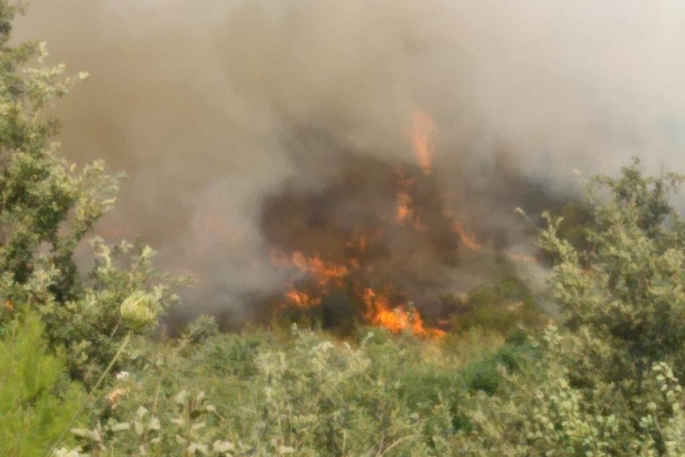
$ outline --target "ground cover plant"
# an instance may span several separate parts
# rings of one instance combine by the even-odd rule
[[[0,456],[42,456],[47,448],[51,445],[70,424],[71,419],[77,412],[79,405],[85,397],[82,386],[70,380],[66,374],[64,363],[60,358],[49,353],[44,335],[44,328],[36,314],[28,314],[22,322],[16,321],[6,327],[4,335],[0,339],[0,416],[3,420],[3,425],[0,429]]]
[[[118,183],[101,162],[79,169],[60,158],[54,139],[58,125],[46,109],[87,75],[66,76],[65,66],[47,66],[45,44],[10,45],[12,21],[23,5],[0,0],[0,331],[0,453],[4,456],[288,456],[684,456],[685,448],[682,381],[685,338],[685,226],[670,201],[684,179],[678,175],[645,176],[638,161],[624,168],[618,177],[598,176],[587,183],[587,201],[561,213],[582,219],[582,227],[570,226],[549,213],[538,237],[552,267],[548,290],[561,315],[543,330],[532,292],[515,276],[506,276],[474,290],[468,299],[469,312],[459,316],[446,336],[425,338],[361,326],[340,337],[316,329],[293,326],[251,329],[223,334],[210,316],[191,322],[178,339],[151,338],[164,310],[175,302],[172,279],[153,271],[154,251],[143,245],[109,245],[89,234],[94,225],[113,205]],[[91,245],[93,266],[85,272],[76,267],[74,250],[85,243]],[[516,304],[512,313],[499,314],[502,304]]]
[[[275,455],[289,453],[301,455],[445,455],[450,437],[466,425],[462,413],[462,400],[471,392],[495,393],[502,372],[513,371],[530,356],[528,347],[517,342],[505,343],[501,336],[474,330],[452,348],[440,348],[435,342],[418,340],[410,335],[399,337],[381,329],[360,329],[358,340],[347,344],[321,332],[294,329],[288,337],[276,338],[272,332],[251,332],[240,335],[214,335],[198,343],[183,338],[177,345],[159,345],[149,357],[154,363],[114,384],[108,398],[103,399],[109,417],[94,428],[77,430],[83,451],[107,454],[113,449],[121,455],[137,455],[143,446],[147,455],[183,455],[184,448],[200,454],[222,454],[216,449],[230,449],[231,455]]]

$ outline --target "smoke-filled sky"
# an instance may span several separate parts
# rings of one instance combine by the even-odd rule
[[[490,203],[508,192],[484,177],[503,150],[515,172],[546,184],[548,193],[561,193],[576,180],[571,170],[612,172],[637,155],[652,169],[685,170],[685,2],[670,0],[32,0],[28,15],[17,22],[17,38],[47,40],[54,60],[66,62],[73,71],[88,70],[93,77],[59,104],[64,155],[81,163],[104,157],[112,169],[127,171],[117,209],[101,228],[112,235],[140,234],[161,252],[161,261],[172,268],[198,271],[205,293],[195,296],[196,305],[238,306],[243,293],[281,283],[282,273],[268,265],[268,244],[260,230],[264,199],[287,187],[315,193],[327,187],[350,153],[394,164],[415,161],[408,135],[414,109],[430,114],[439,129],[435,154],[435,180],[449,190],[456,180],[467,180],[480,197],[461,195],[465,218],[486,218],[507,225],[510,212],[493,211]],[[491,185],[501,193],[486,198]],[[506,208],[525,204],[512,200]]]

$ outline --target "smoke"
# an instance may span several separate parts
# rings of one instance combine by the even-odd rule
[[[685,5],[674,0],[574,0],[239,0],[35,0],[16,28],[18,39],[47,40],[55,61],[66,61],[73,70],[88,70],[93,78],[58,105],[58,114],[63,122],[63,153],[81,163],[104,157],[112,169],[128,172],[116,211],[103,223],[102,232],[113,237],[139,234],[160,251],[163,266],[178,272],[190,271],[200,279],[199,288],[186,300],[195,307],[228,307],[249,315],[245,295],[273,289],[283,283],[284,275],[270,260],[270,243],[264,233],[264,213],[275,196],[297,192],[323,196],[354,155],[393,166],[415,162],[408,135],[414,109],[429,113],[439,129],[432,180],[451,197],[459,219],[483,233],[505,227],[513,244],[520,241],[521,224],[512,215],[512,207],[570,192],[574,184],[573,168],[589,173],[614,171],[636,155],[651,169],[684,170],[685,155],[679,153],[685,141]],[[359,179],[372,179],[362,168]]]

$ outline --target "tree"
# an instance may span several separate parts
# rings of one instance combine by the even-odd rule
[[[64,348],[68,357],[69,370],[72,376],[86,381],[94,379],[112,357],[126,331],[120,324],[118,308],[123,300],[137,290],[151,289],[161,308],[175,301],[165,277],[158,276],[151,267],[154,251],[143,245],[133,246],[126,243],[110,247],[97,237],[87,238],[96,222],[114,206],[120,175],[107,174],[104,162],[96,162],[79,169],[58,155],[58,144],[53,141],[60,123],[48,113],[51,104],[88,76],[85,72],[67,77],[65,65],[46,66],[47,52],[45,43],[10,45],[13,18],[24,11],[23,4],[0,0],[0,300],[4,305],[0,314],[0,330],[18,305],[36,307],[43,320],[50,345],[53,349]],[[96,263],[90,272],[79,272],[74,257],[75,248],[88,241]]]
[[[47,352],[47,345],[43,335],[43,328],[37,315],[29,312],[19,320],[14,321],[0,341],[0,415],[2,422],[0,429],[0,455],[8,457],[42,457],[53,442],[68,425],[77,410],[84,393],[78,384],[68,381],[65,377],[65,367],[63,361]]]
[[[588,252],[579,252],[555,234],[561,221],[547,217],[550,225],[541,235],[542,247],[559,256],[560,261],[553,271],[552,292],[561,309],[565,325],[573,329],[587,327],[606,342],[612,350],[608,379],[619,384],[626,393],[640,393],[644,375],[658,361],[672,362],[685,346],[685,226],[668,200],[684,179],[681,175],[669,174],[658,177],[644,177],[638,160],[624,170],[619,178],[600,176],[590,182],[588,188],[589,200],[594,209],[595,228],[587,229],[587,239],[594,249]],[[603,191],[608,191],[608,198],[602,199]]]
[[[496,396],[475,398],[470,415],[474,433],[461,435],[458,440],[462,455],[557,456],[685,456],[685,418],[683,414],[684,397],[678,371],[683,369],[680,359],[685,345],[685,227],[669,200],[683,180],[683,176],[668,174],[657,177],[645,177],[637,160],[616,178],[601,176],[589,181],[587,188],[593,219],[585,233],[590,251],[579,252],[571,243],[557,236],[561,220],[545,214],[549,226],[540,233],[540,244],[558,259],[550,283],[551,291],[561,310],[561,330],[549,328],[539,345],[545,349],[543,358],[518,377],[509,376]]]

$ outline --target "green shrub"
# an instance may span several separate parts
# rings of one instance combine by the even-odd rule
[[[502,377],[498,364],[493,361],[488,361],[477,364],[466,373],[467,384],[469,391],[474,392],[481,391],[489,395],[493,395],[497,390],[501,381]]]
[[[398,337],[382,329],[359,329],[359,342],[350,345],[321,332],[298,330],[287,340],[277,339],[271,332],[259,331],[212,336],[199,345],[183,340],[174,345],[163,343],[152,345],[147,359],[156,361],[131,373],[131,379],[118,381],[110,389],[121,393],[108,419],[79,425],[82,452],[98,448],[120,455],[131,455],[143,444],[150,456],[183,455],[192,442],[211,453],[214,442],[231,443],[233,455],[276,455],[292,451],[298,455],[345,455],[430,456],[444,455],[458,427],[468,427],[461,403],[467,389],[463,361],[490,360],[494,355],[491,349],[501,346],[502,337],[481,344],[476,330],[458,352],[441,348],[437,342],[418,339],[407,335]],[[199,413],[186,412],[198,405],[179,406],[174,397],[184,390],[190,400],[205,391],[208,401]],[[201,428],[193,429],[193,440],[178,441],[174,435],[188,433],[189,420],[180,421],[180,415],[187,414]]]
[[[182,337],[193,344],[201,344],[214,337],[219,334],[219,327],[214,317],[205,315],[202,315],[187,325],[183,333]]]
[[[76,413],[84,396],[79,386],[69,381],[66,374],[64,361],[47,352],[47,345],[43,335],[44,330],[36,313],[26,313],[23,319],[6,324],[4,335],[0,340],[0,417],[2,424],[0,428],[0,454],[4,457],[42,457],[61,433],[67,429],[72,418]]]
[[[490,283],[481,285],[472,290],[465,304],[466,312],[457,315],[452,318],[453,330],[458,334],[475,327],[497,332],[505,336],[524,328],[533,330],[541,327],[544,320],[544,313],[539,308],[531,291],[525,283],[512,272],[495,279]]]
[[[144,290],[153,295],[161,307],[166,308],[177,301],[171,291],[169,278],[157,274],[152,267],[154,253],[147,245],[122,243],[112,247],[97,237],[89,237],[94,226],[114,205],[121,175],[108,175],[104,162],[97,162],[79,169],[58,154],[58,145],[54,140],[60,124],[49,114],[51,105],[89,75],[84,72],[67,78],[65,65],[46,66],[47,50],[45,43],[9,45],[14,15],[24,11],[20,3],[0,0],[0,143],[3,149],[0,158],[0,231],[4,234],[0,243],[0,303],[8,304],[0,314],[0,323],[11,317],[6,308],[32,305],[40,312],[49,345],[65,354],[70,375],[87,383],[94,382],[114,355],[126,333],[119,319],[119,305],[133,293]],[[88,271],[78,271],[74,257],[75,249],[87,242],[91,248],[93,267]]]
[[[520,365],[516,376],[502,375],[495,396],[475,395],[468,400],[471,429],[460,434],[455,443],[461,455],[472,456],[619,456],[685,456],[685,421],[682,382],[674,373],[685,346],[685,226],[669,202],[669,197],[683,180],[682,176],[666,175],[657,178],[645,177],[636,162],[623,170],[619,178],[599,177],[590,182],[589,193],[594,219],[586,233],[593,251],[580,253],[569,241],[558,237],[560,221],[547,216],[550,226],[541,232],[541,244],[558,258],[550,284],[555,299],[560,306],[563,331],[550,327],[540,342],[537,363]]]

